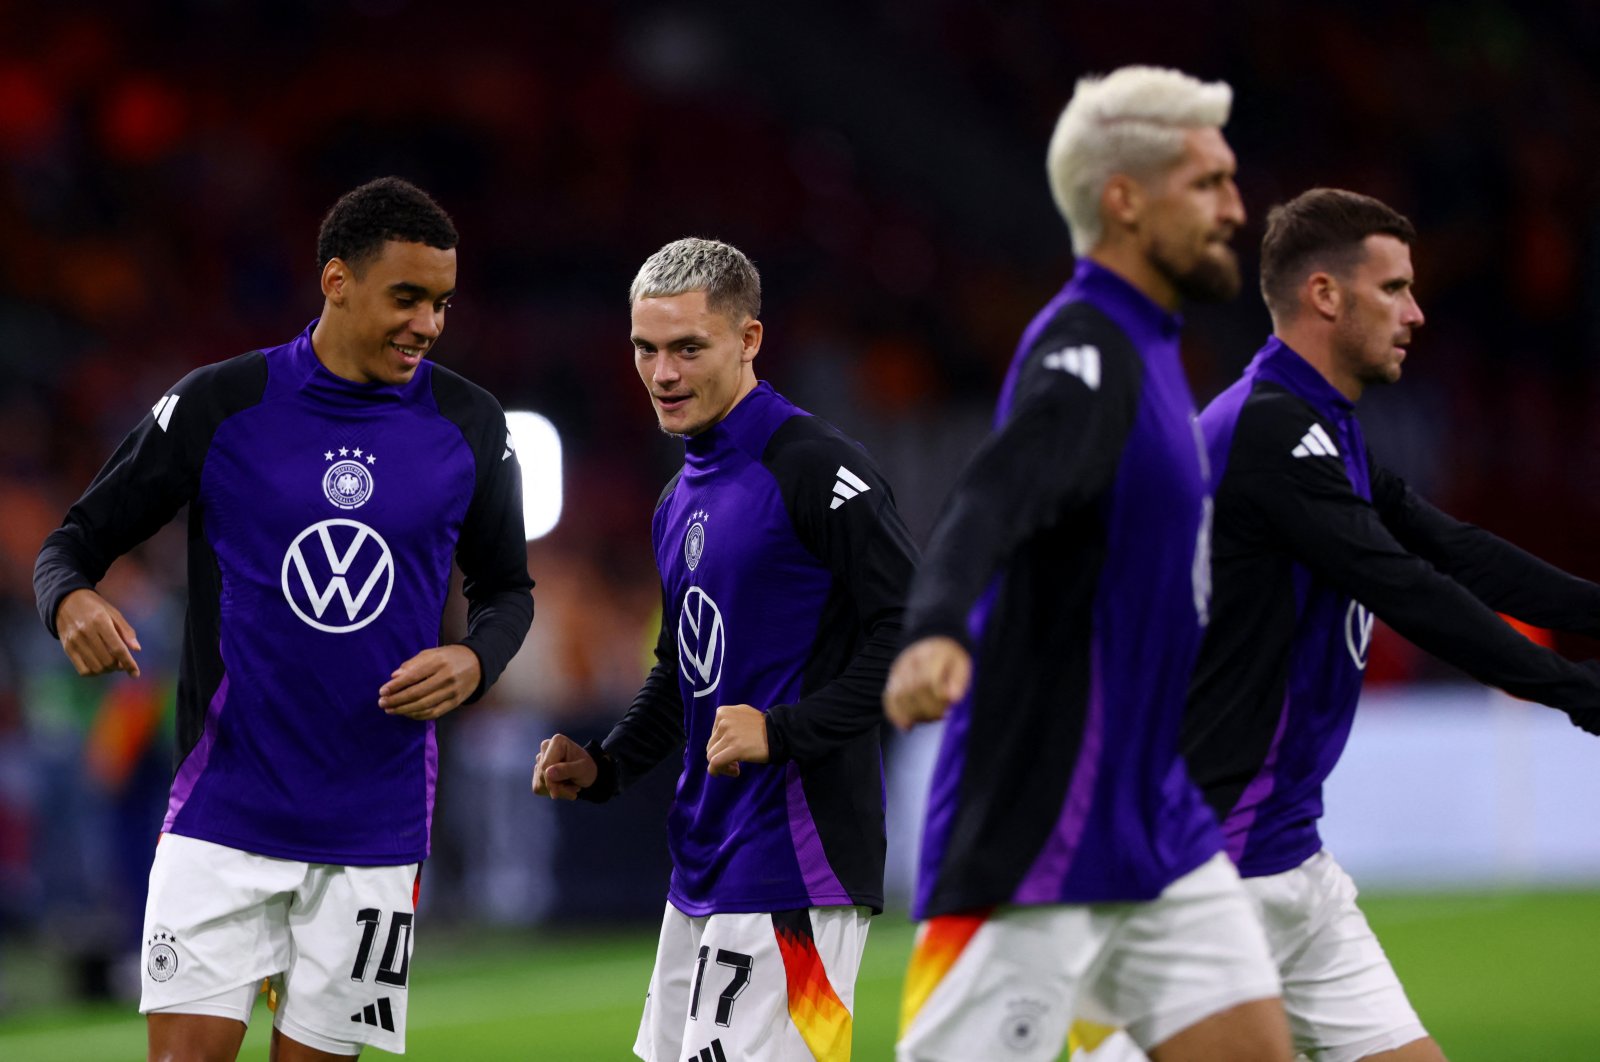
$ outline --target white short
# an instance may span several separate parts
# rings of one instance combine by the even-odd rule
[[[286,1036],[325,1051],[355,1055],[364,1044],[403,1054],[418,865],[371,867],[314,864],[266,857],[175,834],[163,834],[156,848],[145,917],[141,1012],[213,1014],[247,1023],[262,979],[272,979],[280,997],[274,1023]]]
[[[690,917],[668,903],[634,1054],[648,1062],[734,1062],[745,1059],[766,1062],[844,1062],[850,1058],[855,983],[870,923],[868,910],[858,907],[824,907],[772,913],[737,913]]]
[[[1152,902],[1005,907],[988,914],[942,916],[922,924],[905,984],[897,1058],[902,1062],[969,1062],[974,1059],[1050,1062],[1060,1056],[1073,1015],[1125,1028],[1136,1043],[1149,1049],[1205,1018],[1249,1001],[1277,997],[1280,990],[1262,931],[1231,862],[1221,853],[1171,884]]]
[[[1322,851],[1297,867],[1279,874],[1245,879],[1245,888],[1257,910],[1282,981],[1284,1003],[1298,1057],[1318,1062],[1352,1062],[1380,1052],[1396,1049],[1427,1035],[1376,938],[1356,903],[1357,887],[1327,851]],[[1140,1062],[1146,1057],[1120,1033],[1097,1044],[1099,1030],[1087,1027],[1077,1037],[1092,1049],[1074,1053],[1073,1062]]]
[[[1376,937],[1356,902],[1357,886],[1325,849],[1287,873],[1245,879],[1246,890],[1257,908],[1282,979],[1284,1002],[1296,1050],[1319,1062],[1350,1062],[1424,1038],[1427,1034]]]

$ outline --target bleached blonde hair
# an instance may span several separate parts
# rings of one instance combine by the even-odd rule
[[[644,298],[669,297],[695,291],[706,291],[707,308],[726,315],[737,324],[745,318],[759,319],[761,307],[761,287],[759,274],[751,260],[735,246],[716,240],[688,237],[667,244],[648,258],[635,276],[629,291],[630,306]]]
[[[1080,79],[1055,128],[1047,153],[1047,169],[1053,197],[1070,230],[1074,253],[1082,257],[1095,247],[1104,235],[1099,200],[1109,178],[1118,172],[1144,180],[1175,162],[1183,150],[1185,133],[1191,129],[1220,128],[1229,118],[1233,89],[1225,82],[1203,82],[1177,70],[1137,65],[1120,68],[1105,76]]]

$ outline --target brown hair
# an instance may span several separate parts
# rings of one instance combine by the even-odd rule
[[[1311,272],[1320,270],[1339,276],[1345,275],[1362,259],[1366,237],[1387,234],[1409,245],[1417,239],[1414,227],[1406,217],[1375,198],[1340,189],[1314,188],[1270,210],[1261,250],[1260,284],[1263,297],[1274,318],[1292,314],[1297,287]]]

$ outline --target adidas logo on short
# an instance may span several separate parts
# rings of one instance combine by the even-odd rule
[[[350,1016],[352,1022],[381,1027],[384,1031],[395,1032],[395,1025],[389,997],[380,997],[375,1004],[368,1004],[360,1011]]]
[[[696,1054],[690,1055],[686,1062],[727,1062],[726,1055],[719,1039],[714,1039],[710,1045]]]
[[[830,510],[839,508],[845,502],[871,489],[869,485],[845,467],[841,465],[837,472],[837,478],[832,491],[834,496],[830,506]]]
[[[1314,423],[1292,451],[1292,456],[1299,458],[1314,456],[1339,457],[1339,451],[1320,424]]]

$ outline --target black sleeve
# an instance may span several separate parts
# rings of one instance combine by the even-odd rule
[[[1600,707],[1600,666],[1576,664],[1534,644],[1510,627],[1465,588],[1404,547],[1385,526],[1376,508],[1354,492],[1339,456],[1291,456],[1310,416],[1298,403],[1278,402],[1259,408],[1255,417],[1241,419],[1227,471],[1234,490],[1229,503],[1247,506],[1302,565],[1363,604],[1413,643],[1482,681],[1521,697],[1568,710],[1591,712]]]
[[[876,731],[883,721],[881,699],[888,671],[900,646],[905,596],[916,565],[916,547],[896,507],[890,486],[867,453],[815,417],[794,417],[778,431],[768,449],[767,462],[778,482],[797,538],[833,575],[834,594],[849,606],[839,612],[850,620],[818,632],[817,650],[855,629],[859,635],[847,660],[828,653],[826,680],[792,704],[768,706],[766,720],[770,763],[815,761],[856,737]],[[831,610],[824,615],[824,628],[834,623]]]
[[[610,799],[686,743],[684,711],[678,679],[678,655],[669,623],[671,612],[662,587],[662,619],[655,650],[656,661],[626,713],[603,741],[585,746],[601,768],[595,784],[580,791],[579,798],[598,803]],[[672,477],[657,500],[656,513],[674,492],[682,471]]]
[[[195,370],[168,391],[122,442],[66,516],[62,526],[47,536],[35,563],[34,586],[39,615],[54,636],[55,616],[62,599],[75,590],[95,587],[115,560],[154,534],[197,496],[203,463],[216,429],[226,417],[259,401],[266,384],[266,359],[257,352]]]
[[[1404,480],[1373,462],[1369,456],[1373,502],[1385,525],[1404,546],[1459,583],[1491,608],[1537,626],[1600,637],[1600,586],[1571,575],[1480,528],[1454,519],[1417,495]]]
[[[434,388],[440,411],[460,428],[473,452],[476,470],[473,495],[458,539],[456,559],[463,572],[463,593],[468,602],[468,631],[461,643],[473,650],[480,663],[481,681],[465,704],[479,700],[494,683],[526,638],[534,612],[524,530],[520,464],[514,451],[503,410],[488,392],[436,365]]]
[[[986,439],[957,480],[937,522],[910,593],[906,623],[909,641],[938,634],[954,638],[971,648],[966,627],[967,614],[998,569],[1023,541],[1092,504],[1112,482],[1136,413],[1141,379],[1141,362],[1126,338],[1088,306],[1063,319],[1041,336],[1020,371],[1013,406],[1003,423]],[[1075,351],[1077,361],[1062,358]]]
[[[676,648],[664,614],[655,650],[656,661],[627,711],[603,741],[586,746],[601,769],[596,783],[579,791],[579,798],[593,802],[603,802],[622,791],[684,745],[686,738],[683,707],[678,679]]]

